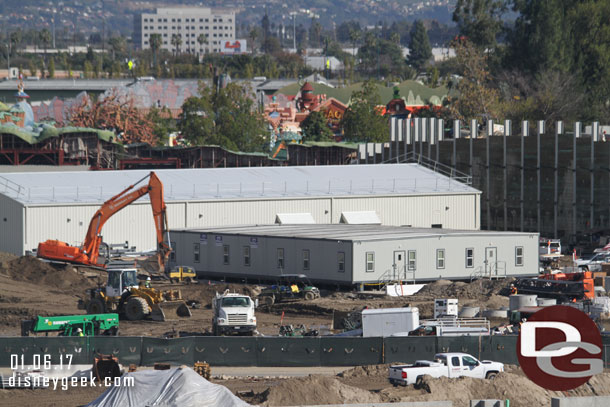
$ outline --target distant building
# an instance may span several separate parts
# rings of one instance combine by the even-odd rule
[[[332,56],[324,57],[326,56],[305,56],[304,59],[305,64],[313,69],[321,71],[326,70],[332,72],[336,72],[343,69],[343,64],[336,57]]]
[[[178,35],[181,39],[181,43],[178,48],[180,52],[185,52],[195,54],[202,54],[212,52],[221,52],[227,42],[234,43],[235,39],[235,11],[213,10],[209,8],[158,8],[155,13],[143,13],[134,15],[134,29],[133,40],[136,47],[143,49],[150,49],[150,35],[155,34],[160,34],[162,39],[161,48],[170,51],[175,51],[175,45],[171,43],[173,35]],[[200,35],[204,35],[206,39],[205,43],[198,41]]]

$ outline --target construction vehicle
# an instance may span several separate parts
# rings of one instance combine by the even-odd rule
[[[255,309],[258,305],[258,300],[254,301],[247,295],[231,293],[227,289],[222,295],[217,292],[212,304],[214,313],[213,320],[213,332],[215,336],[233,333],[252,335],[256,329],[257,323],[255,313]]]
[[[80,309],[85,309],[88,314],[97,314],[107,312],[115,312],[123,315],[130,321],[140,320],[149,317],[156,321],[165,321],[167,315],[175,313],[179,317],[188,317],[192,315],[186,303],[182,298],[179,290],[170,290],[164,292],[138,284],[136,269],[108,269],[108,281],[105,287],[100,287],[87,290],[86,300],[80,300],[78,305]]]
[[[45,260],[73,263],[88,266],[106,268],[106,262],[99,262],[100,250],[103,246],[101,231],[105,223],[115,214],[144,195],[148,194],[152,208],[157,238],[157,259],[161,271],[172,248],[163,240],[166,234],[169,240],[166,211],[166,207],[163,196],[163,185],[155,173],[151,173],[108,200],[98,209],[91,220],[82,246],[77,247],[58,240],[48,240],[38,245],[37,256]],[[148,184],[132,191],[137,185],[146,179],[150,178]]]
[[[197,283],[197,277],[196,273],[193,268],[186,266],[177,266],[166,272],[166,275],[169,279],[171,283],[186,283],[188,284],[193,283]]]
[[[594,286],[594,280],[590,271],[567,273],[549,273],[540,275],[538,278],[525,278],[517,279],[513,284],[519,294],[535,294],[545,298],[553,298],[557,299],[559,303],[580,300],[589,300],[595,297]]]
[[[271,306],[275,303],[289,300],[304,299],[309,301],[320,297],[320,292],[318,288],[312,285],[311,281],[303,274],[285,274],[278,277],[277,283],[262,290],[259,296],[260,301],[267,306]]]
[[[43,333],[47,335],[52,332],[57,332],[59,336],[84,336],[107,335],[117,335],[119,326],[119,315],[110,313],[110,314],[77,315],[48,317],[38,316],[32,320],[24,320],[21,324],[21,336],[29,336],[30,333],[35,334]]]

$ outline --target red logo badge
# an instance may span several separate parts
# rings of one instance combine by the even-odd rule
[[[565,391],[578,387],[585,383],[595,374],[602,373],[603,369],[602,350],[602,341],[600,333],[595,323],[583,312],[575,308],[567,306],[551,306],[538,311],[529,319],[522,323],[517,344],[517,354],[520,365],[527,377],[538,385],[548,390]]]

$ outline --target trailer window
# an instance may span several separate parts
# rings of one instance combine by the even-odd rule
[[[374,253],[372,252],[367,252],[366,255],[366,272],[374,272]]]
[[[515,250],[515,266],[523,266],[523,247],[516,247]]]
[[[278,248],[277,251],[277,267],[281,269],[283,269],[285,268],[284,257],[284,249],[282,248]]]
[[[225,265],[229,265],[230,255],[230,250],[229,245],[223,245],[223,264]]]
[[[250,246],[244,246],[243,249],[244,262],[244,266],[249,266],[251,265],[250,252]]]
[[[306,249],[302,251],[303,255],[303,270],[309,270],[310,268],[310,251]]]
[[[436,264],[436,268],[439,269],[444,269],[445,267],[445,249],[437,249],[436,254],[437,252]]]
[[[466,268],[470,268],[474,267],[474,249],[472,248],[466,248]]]
[[[338,264],[338,272],[344,272],[345,270],[345,253],[343,252],[338,252],[337,256]]]
[[[416,251],[408,251],[408,270],[416,270]]]
[[[199,263],[200,261],[200,244],[198,243],[194,243],[193,248],[193,260],[195,263]]]

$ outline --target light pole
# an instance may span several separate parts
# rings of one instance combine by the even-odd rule
[[[296,18],[297,12],[295,11],[289,13],[293,18],[293,48],[295,51],[296,54]]]

